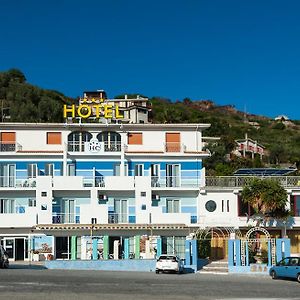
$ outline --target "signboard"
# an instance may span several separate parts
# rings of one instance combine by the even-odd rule
[[[113,104],[104,103],[104,99],[96,99],[94,98],[90,99],[84,98],[82,102],[83,104],[78,105],[72,104],[74,105],[68,105],[64,104],[63,109],[63,117],[65,118],[70,117],[74,118],[76,117],[80,117],[84,119],[93,118],[99,118],[104,117],[102,118],[110,119],[114,118],[117,119],[121,119],[125,117],[120,113],[118,104],[112,105]]]

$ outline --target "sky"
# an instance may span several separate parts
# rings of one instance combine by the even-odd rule
[[[28,82],[43,88],[57,90],[71,97],[81,96],[83,91],[104,89],[110,97],[127,93],[136,93],[150,97],[158,96],[177,101],[187,97],[193,100],[209,99],[220,105],[233,105],[238,109],[245,112],[273,117],[283,113],[292,119],[300,120],[300,110],[297,109],[300,97],[300,1],[296,0],[115,0],[0,0],[0,71],[5,71],[11,68],[19,68],[25,75]]]

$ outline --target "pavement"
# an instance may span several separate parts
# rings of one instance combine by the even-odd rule
[[[293,280],[273,280],[268,276],[242,275],[220,275],[196,273],[179,275],[175,274],[156,274],[152,272],[132,272],[101,271],[51,270],[45,269],[42,263],[29,263],[19,262],[11,264],[10,269],[0,269],[0,299],[44,300],[71,299],[78,300],[103,299],[107,300],[141,299],[145,300],[154,299],[257,299],[300,299],[300,284]]]

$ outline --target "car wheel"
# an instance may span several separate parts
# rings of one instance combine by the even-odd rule
[[[272,279],[277,279],[278,278],[276,273],[273,269],[271,272],[271,275]],[[300,277],[299,278],[300,280]]]
[[[300,273],[297,274],[297,280],[299,284],[300,282]]]

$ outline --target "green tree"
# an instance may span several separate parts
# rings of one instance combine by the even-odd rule
[[[286,219],[289,215],[289,211],[286,210],[286,205],[288,200],[288,196],[286,191],[282,185],[281,186],[279,182],[272,179],[264,179],[254,178],[250,183],[244,187],[241,193],[241,197],[245,203],[249,203],[253,208],[255,212],[254,217],[261,216],[261,220],[258,219],[258,224],[259,226],[261,221],[265,221],[271,218],[276,219]]]

